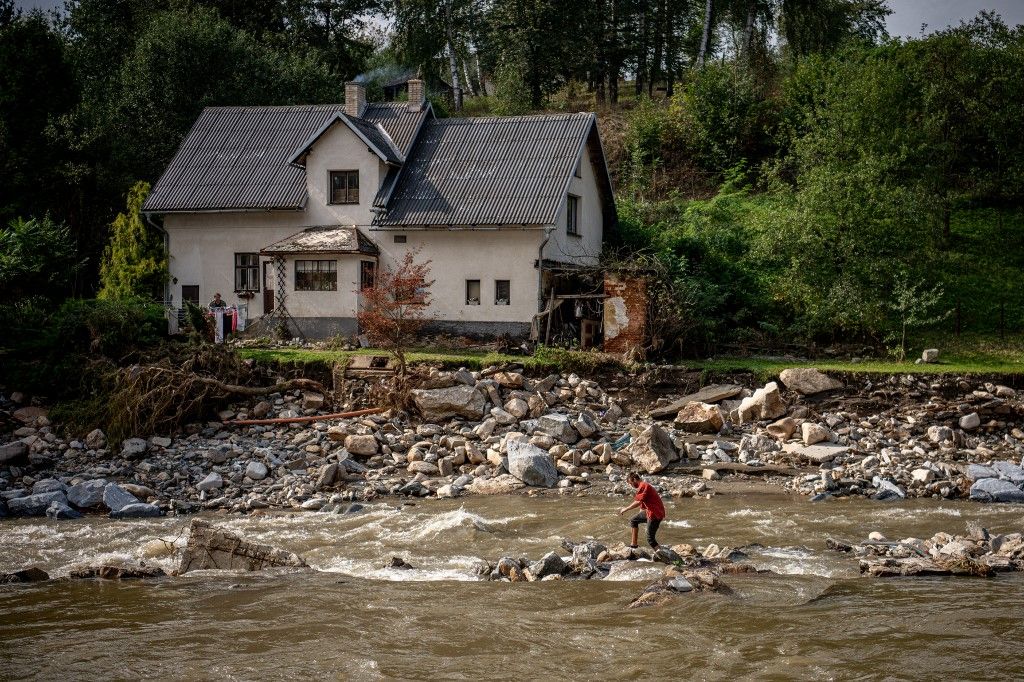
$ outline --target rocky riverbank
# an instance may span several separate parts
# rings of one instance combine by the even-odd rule
[[[628,494],[623,472],[640,468],[665,495],[714,495],[720,478],[754,478],[820,500],[838,496],[870,496],[881,500],[923,496],[1003,502],[1024,502],[1024,404],[1012,387],[963,377],[903,375],[830,377],[814,370],[785,370],[775,382],[712,384],[687,395],[637,401],[637,387],[651,382],[643,376],[620,377],[615,389],[573,374],[530,377],[509,367],[481,371],[432,371],[412,393],[413,414],[391,413],[299,423],[235,424],[239,419],[315,417],[325,412],[325,396],[306,392],[270,395],[266,401],[235,405],[214,422],[189,425],[181,434],[129,439],[113,448],[100,430],[70,438],[49,421],[45,407],[32,405],[15,392],[2,397],[0,412],[13,427],[0,438],[0,515],[44,515],[70,519],[81,513],[100,512],[122,517],[215,510],[243,513],[269,509],[346,513],[355,503],[383,496],[442,497],[499,493]]]

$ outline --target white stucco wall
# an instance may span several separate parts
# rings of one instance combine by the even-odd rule
[[[483,231],[416,230],[403,232],[396,230],[366,232],[377,244],[381,252],[381,266],[392,268],[402,259],[407,251],[418,249],[417,262],[430,261],[431,275],[434,281],[431,291],[432,302],[427,314],[430,318],[444,321],[505,322],[530,322],[537,311],[538,272],[535,266],[543,236],[542,230],[506,229]],[[510,305],[495,305],[495,282],[498,278],[510,280]],[[480,279],[481,305],[466,305],[466,280]],[[408,243],[401,244],[394,241],[395,235],[404,235]]]
[[[559,211],[552,237],[544,251],[545,258],[556,261],[592,265],[596,265],[601,252],[603,240],[603,221],[601,201],[594,167],[592,163],[589,147],[585,147],[580,164],[580,178],[573,177],[570,183],[568,193],[579,197],[579,214],[578,218],[579,236],[571,236],[566,233],[566,207],[564,198]]]
[[[306,209],[306,225],[369,225],[375,215],[370,211],[373,200],[386,173],[386,167],[348,127],[341,123],[336,123],[313,145],[305,160],[307,188],[309,197]],[[359,204],[329,204],[329,172],[342,170],[358,170],[360,186]]]

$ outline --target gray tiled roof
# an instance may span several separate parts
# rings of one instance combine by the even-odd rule
[[[379,197],[375,203],[388,208],[374,220],[374,226],[546,225],[554,222],[578,158],[595,125],[595,116],[590,113],[574,114],[429,120],[425,122],[413,150],[398,173],[397,182],[387,197]]]
[[[304,169],[288,165],[288,160],[308,139],[331,119],[343,112],[343,104],[323,105],[264,107],[213,107],[204,109],[144,204],[143,210],[161,212],[230,209],[298,209],[303,207],[307,199]],[[406,156],[427,110],[410,112],[405,103],[373,103],[368,106],[360,123],[362,129],[372,129],[379,142],[383,138],[372,124],[379,124],[394,144],[383,152],[397,162],[396,150]]]
[[[276,255],[318,253],[361,253],[375,255],[380,252],[374,243],[353,226],[326,225],[307,228],[261,249],[263,255]]]

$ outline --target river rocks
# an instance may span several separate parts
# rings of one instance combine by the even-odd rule
[[[223,478],[218,472],[212,472],[196,485],[196,488],[201,491],[210,491],[217,490],[223,487],[224,483]]]
[[[492,478],[477,478],[466,488],[471,492],[482,495],[498,495],[511,493],[523,488],[524,484],[521,480],[510,474],[502,474]]]
[[[0,573],[0,584],[26,583],[47,581],[50,577],[47,572],[37,567],[29,567],[29,568],[7,573]]]
[[[978,501],[1000,503],[1024,503],[1024,491],[1019,487],[1008,481],[992,478],[981,478],[973,483],[970,489],[970,499]]]
[[[70,487],[66,493],[68,502],[76,507],[80,509],[92,509],[100,506],[103,502],[103,495],[108,481],[102,479],[96,479],[82,482]]]
[[[375,436],[368,434],[362,435],[350,435],[345,438],[344,446],[351,454],[359,456],[372,456],[378,453],[378,443]]]
[[[556,552],[549,552],[543,556],[540,560],[531,564],[528,569],[528,579],[539,580],[552,575],[560,575],[568,568],[563,559]]]
[[[757,389],[752,396],[743,399],[737,409],[738,418],[740,423],[751,421],[775,419],[784,415],[786,411],[786,404],[783,400],[777,383],[771,381],[762,388]]]
[[[51,478],[36,481],[33,485],[32,494],[40,494],[52,492],[59,492],[66,493],[66,486],[58,480]]]
[[[804,395],[813,395],[827,391],[835,390],[843,387],[843,383],[813,368],[792,368],[783,370],[778,377],[788,389]]]
[[[715,404],[692,402],[679,411],[675,419],[675,424],[680,430],[691,433],[717,433],[723,428],[725,421],[721,409]]]
[[[770,424],[766,427],[766,431],[772,436],[780,441],[784,441],[789,439],[797,429],[797,422],[793,418],[787,417]]]
[[[39,420],[48,416],[48,409],[38,406],[27,406],[18,409],[13,412],[12,416],[17,420],[23,424],[29,425],[34,424],[38,424]]]
[[[408,464],[407,470],[411,473],[419,473],[428,476],[435,476],[439,475],[439,469],[436,464],[424,461],[414,461]]]
[[[939,357],[939,350],[934,348],[923,350],[921,357],[921,361],[924,363],[934,363],[938,361]]]
[[[137,498],[129,493],[116,483],[110,483],[105,486],[103,496],[103,502],[108,508],[112,512],[116,513],[126,506],[141,503]]]
[[[65,503],[58,501],[52,501],[45,512],[46,517],[55,520],[68,520],[77,519],[82,517],[81,513],[73,509]]]
[[[216,527],[200,519],[193,519],[190,525],[190,535],[179,566],[178,573],[182,574],[199,569],[260,570],[272,567],[307,567],[306,562],[296,554],[269,546],[248,542],[239,536]]]
[[[15,441],[13,442],[0,445],[0,465],[4,465],[16,462],[24,458],[28,453],[28,447],[23,441]]]
[[[850,447],[836,444],[818,444],[807,446],[794,443],[783,445],[783,451],[794,455],[815,464],[821,464],[832,461],[841,455],[849,453]]]
[[[139,438],[127,438],[122,444],[120,455],[129,459],[143,456],[147,452],[149,445],[145,439]]]
[[[550,436],[568,444],[574,443],[580,438],[572,426],[571,421],[568,415],[552,413],[540,417],[537,422],[537,431]]]
[[[972,430],[977,429],[981,424],[980,416],[976,413],[971,413],[959,418],[959,427],[965,430]]]
[[[558,473],[548,453],[522,439],[514,439],[509,442],[507,447],[508,469],[510,474],[528,486],[553,487],[558,484]]]
[[[167,575],[163,569],[157,566],[153,566],[141,561],[137,562],[127,561],[113,561],[95,565],[76,566],[70,569],[69,577],[73,579],[133,580],[159,578]]]
[[[400,557],[393,556],[383,564],[383,568],[387,569],[410,570],[414,569],[413,566]]]
[[[665,430],[656,424],[652,424],[643,431],[637,439],[629,444],[628,453],[632,462],[646,473],[651,474],[664,470],[672,460],[677,456],[671,438]]]
[[[109,515],[111,518],[120,519],[143,518],[152,518],[162,516],[162,511],[158,506],[151,504],[138,502],[125,505],[116,510],[112,510]]]
[[[430,422],[438,422],[454,417],[464,417],[472,419],[480,419],[486,403],[483,394],[475,388],[461,384],[447,388],[431,389],[416,389],[411,392],[413,400],[423,419]]]
[[[801,426],[802,440],[806,446],[814,445],[823,441],[829,440],[831,435],[829,430],[821,425],[810,422],[804,422]]]
[[[253,460],[248,463],[245,472],[246,477],[254,481],[260,481],[267,477],[269,472],[267,466],[261,462]]]
[[[952,441],[954,437],[954,433],[952,429],[946,426],[932,425],[927,430],[927,436],[930,442],[938,444],[940,443]]]
[[[52,503],[56,502],[62,504],[66,504],[67,499],[64,493],[59,491],[54,491],[20,497],[16,497],[7,501],[7,504],[10,514],[16,516],[43,516]]]

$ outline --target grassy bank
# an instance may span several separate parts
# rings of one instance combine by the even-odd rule
[[[680,360],[677,365],[713,373],[752,372],[760,376],[774,376],[786,368],[813,367],[826,371],[890,374],[911,373],[944,374],[991,374],[1024,375],[1024,334],[1004,339],[966,335],[959,338],[932,338],[934,347],[940,348],[940,363],[915,365],[913,361],[901,362],[888,360],[868,359],[856,362],[845,360],[751,357],[722,357],[700,360]],[[507,363],[517,363],[532,371],[589,371],[615,364],[609,355],[545,348],[528,357],[476,350],[457,350],[425,348],[411,351],[408,356],[409,361],[475,369]],[[380,355],[381,351],[370,349],[350,351],[315,350],[284,348],[280,349],[240,349],[241,356],[259,361],[288,364],[331,363],[346,360],[353,355]]]

